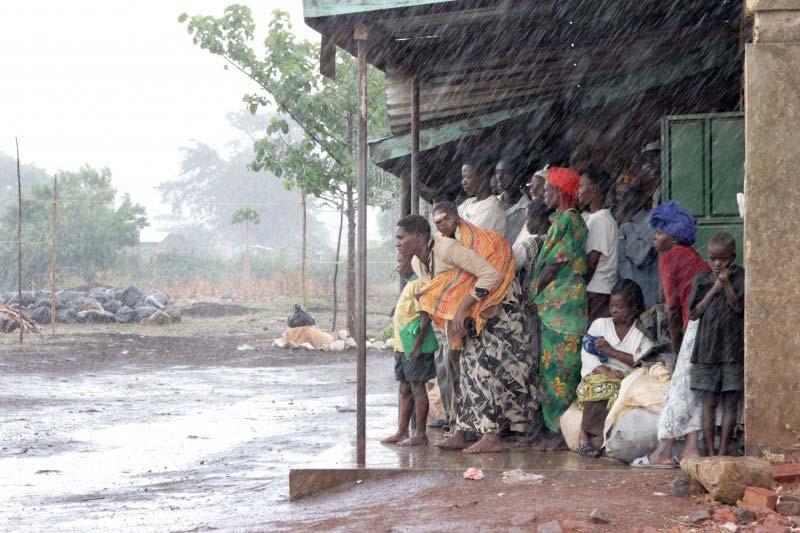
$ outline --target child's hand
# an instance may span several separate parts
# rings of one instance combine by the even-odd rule
[[[730,269],[726,267],[721,269],[717,277],[717,281],[724,286],[730,284]]]

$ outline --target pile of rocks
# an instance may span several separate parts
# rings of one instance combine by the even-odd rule
[[[97,287],[87,291],[58,291],[55,296],[56,304],[56,321],[60,323],[128,323],[137,322],[157,324],[161,325],[180,321],[180,311],[166,309],[171,300],[168,295],[159,291],[145,293],[132,286],[115,288],[107,287]],[[21,307],[18,292],[0,293],[0,302],[15,310],[22,309],[23,314],[36,324],[49,324],[51,320],[51,293],[47,291],[23,291]]]

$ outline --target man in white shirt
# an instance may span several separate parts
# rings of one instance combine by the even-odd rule
[[[505,212],[505,237],[510,243],[514,243],[520,232],[525,225],[529,200],[520,188],[516,177],[509,161],[501,159],[497,163],[495,169],[495,178],[498,186],[502,191],[498,198]]]
[[[490,190],[490,179],[473,162],[462,165],[462,187],[469,198],[458,207],[459,216],[477,226],[482,228],[491,230],[505,236],[505,213],[498,199]]]
[[[608,192],[613,183],[611,177],[605,172],[592,167],[582,173],[578,196],[579,204],[589,210],[583,214],[588,230],[588,235],[585,249],[587,254],[588,272],[586,276],[587,284],[587,300],[589,315],[589,325],[598,318],[610,316],[609,303],[611,291],[618,279],[618,250],[619,230],[616,222],[609,209],[605,207],[605,200]]]

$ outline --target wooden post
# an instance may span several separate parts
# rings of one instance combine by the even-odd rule
[[[354,37],[357,42],[357,51],[359,67],[359,113],[358,136],[358,219],[357,233],[358,243],[357,299],[357,463],[360,468],[366,465],[366,301],[367,279],[366,271],[367,245],[367,82],[367,46],[368,30],[366,24],[358,23],[355,28]]]
[[[23,207],[21,185],[21,175],[18,140],[15,136],[17,163],[18,191],[18,275],[18,295],[19,317],[19,340],[21,345],[23,341],[22,307],[22,285],[23,281],[22,266],[22,255],[23,249],[22,242],[22,225],[23,221],[22,208]]]
[[[51,299],[50,303],[51,311],[51,325],[52,333],[56,334],[56,236],[57,206],[57,175],[54,175],[53,184],[53,196],[51,218],[51,254],[50,277],[50,285]]]
[[[416,74],[412,77],[411,86],[411,168],[410,191],[410,208],[412,214],[419,214],[419,84],[418,77]]]
[[[306,279],[306,269],[307,247],[307,209],[305,192],[301,191],[301,198],[302,220],[301,219],[302,230],[301,273],[302,295],[302,304],[303,308],[307,308]]]

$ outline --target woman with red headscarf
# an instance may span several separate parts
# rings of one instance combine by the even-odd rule
[[[539,393],[542,417],[545,426],[536,448],[544,450],[566,449],[559,425],[559,419],[575,399],[577,387],[581,378],[581,340],[587,329],[587,311],[585,275],[588,269],[585,248],[588,230],[576,207],[580,175],[569,168],[551,167],[548,171],[545,188],[545,203],[557,211],[551,217],[551,225],[538,256],[536,269],[529,292],[531,301],[536,305],[541,322],[541,351]]]

